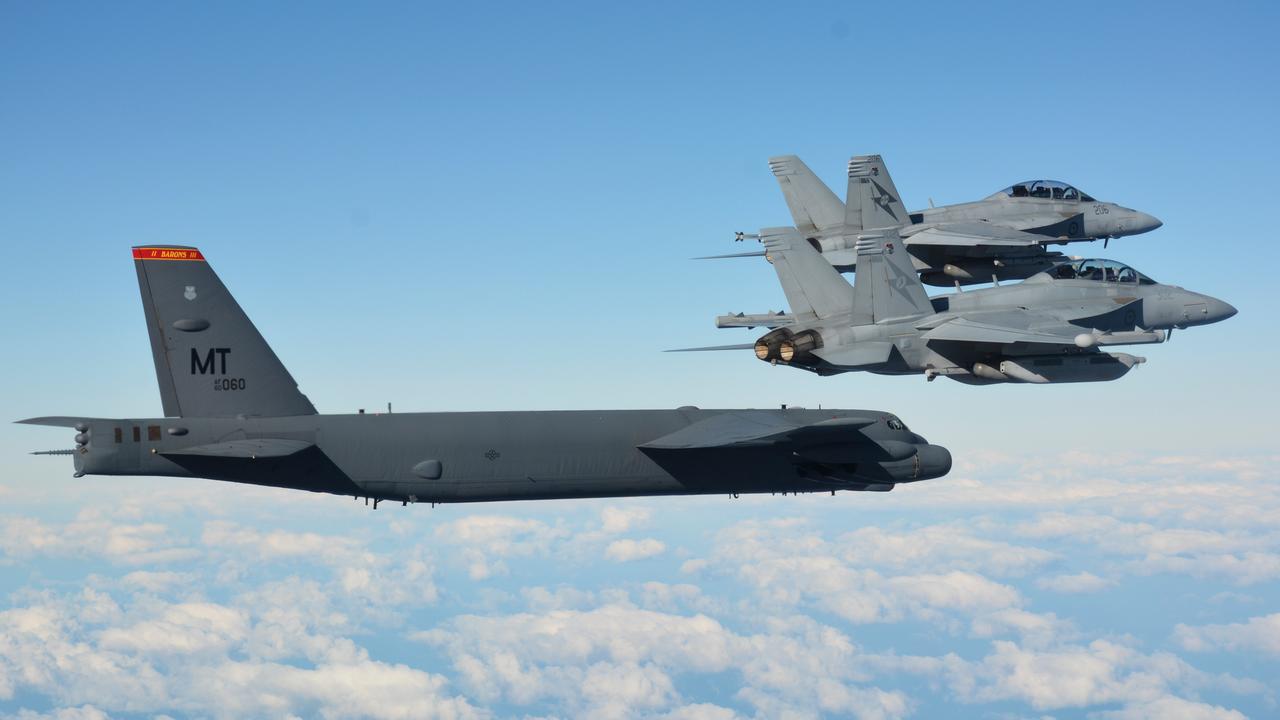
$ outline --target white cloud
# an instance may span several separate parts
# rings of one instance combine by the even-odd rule
[[[1132,703],[1119,710],[1098,712],[1096,716],[1110,720],[1166,720],[1170,718],[1181,720],[1246,720],[1246,715],[1236,710],[1189,700],[1177,697],[1167,696],[1150,701]]]
[[[607,506],[601,512],[601,531],[607,534],[621,534],[642,525],[647,524],[651,516],[650,508],[639,506],[623,507]]]
[[[949,612],[973,616],[1022,605],[1022,597],[1014,587],[993,581],[977,573],[958,571],[941,573],[887,574],[864,568],[859,555],[840,553],[840,546],[828,542],[804,523],[792,520],[748,521],[731,526],[718,533],[714,558],[718,566],[726,569],[758,593],[761,600],[773,606],[784,607],[809,604],[854,623],[896,622],[908,617],[944,621]]]
[[[363,650],[334,654],[311,665],[268,661],[257,654],[261,646],[250,642],[260,624],[280,621],[255,619],[250,611],[212,603],[182,603],[155,607],[150,600],[123,611],[134,620],[118,625],[93,608],[102,601],[90,594],[83,593],[0,612],[0,697],[11,698],[20,690],[43,694],[68,707],[92,702],[92,707],[62,709],[53,716],[96,717],[113,710],[135,713],[179,712],[224,717],[310,715],[333,717],[416,718],[468,718],[483,715],[465,700],[447,693],[447,679],[417,669],[370,660]],[[279,655],[281,660],[297,658],[298,650],[292,647]],[[329,637],[330,646],[339,646],[345,638]],[[278,608],[258,608],[266,616]]]
[[[1037,579],[1035,583],[1037,587],[1053,592],[1068,594],[1091,593],[1102,590],[1113,585],[1112,581],[1100,577],[1086,571],[1074,574],[1044,577]]]
[[[133,524],[116,522],[97,510],[90,508],[81,511],[74,520],[61,526],[50,526],[39,520],[27,517],[9,517],[0,519],[0,552],[13,558],[26,558],[38,556],[75,557],[98,557],[113,563],[132,565],[168,563],[192,559],[198,552],[172,537],[166,525],[154,522]]]
[[[570,536],[569,530],[550,526],[540,521],[506,516],[472,515],[437,526],[435,533],[437,540],[452,545],[461,546],[461,556],[472,579],[481,580],[496,575],[505,575],[508,571],[504,558],[537,556],[549,553],[554,543]]]
[[[232,647],[242,642],[248,633],[248,618],[241,611],[211,603],[184,603],[167,607],[159,618],[147,620],[126,627],[108,628],[99,635],[98,646],[105,649],[132,653],[138,655],[190,655],[209,652],[224,654]]]
[[[873,526],[865,527],[840,536],[833,544],[834,550],[847,561],[870,566],[902,569],[947,571],[952,570],[968,570],[1003,575],[1022,575],[1054,560],[1056,554],[1034,547],[1020,546],[975,536],[969,528],[959,524],[947,524],[896,532]]]
[[[652,711],[668,710],[677,718],[695,711],[681,709],[673,678],[688,674],[733,672],[741,678],[742,688],[737,697],[765,716],[839,714],[870,718],[901,717],[909,704],[904,694],[861,686],[852,664],[857,651],[847,637],[833,629],[802,618],[772,621],[764,633],[741,636],[704,614],[688,616],[651,611],[624,604],[611,604],[585,611],[569,610],[501,616],[459,616],[437,629],[418,633],[415,638],[448,651],[465,687],[487,701],[505,701],[520,706],[551,700],[565,706],[571,715],[626,716],[621,710],[630,705]],[[718,708],[699,708],[713,718],[727,716]]]
[[[616,562],[625,562],[654,557],[663,553],[666,548],[665,544],[653,538],[647,538],[639,540],[622,539],[611,542],[605,549],[605,557]]]
[[[434,582],[434,567],[422,547],[409,547],[393,555],[374,552],[364,543],[352,537],[337,534],[299,533],[278,530],[264,531],[227,521],[205,522],[201,539],[205,546],[219,551],[223,562],[219,573],[224,579],[243,575],[268,563],[307,563],[329,568],[333,574],[332,588],[343,595],[373,605],[416,605],[434,602],[439,594]]]
[[[1201,626],[1177,625],[1174,632],[1175,638],[1183,648],[1196,652],[1228,650],[1233,651],[1248,650],[1280,658],[1280,612],[1270,615],[1253,617],[1242,623],[1214,624]]]

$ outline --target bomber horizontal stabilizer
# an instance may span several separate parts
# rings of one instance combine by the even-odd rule
[[[779,442],[813,443],[843,441],[849,442],[853,433],[876,422],[876,417],[838,417],[812,424],[800,424],[783,410],[768,414],[758,412],[750,414],[726,413],[695,423],[675,432],[638,446],[641,449],[670,450],[685,450],[769,445]]]
[[[92,422],[102,420],[102,418],[81,417],[67,416],[45,416],[41,417],[31,418],[15,421],[17,424],[24,424],[57,427],[61,427],[76,428],[81,425],[86,425]]]
[[[312,447],[312,443],[299,440],[271,438],[259,439],[236,440],[190,447],[159,453],[164,456],[192,456],[212,458],[228,458],[247,459],[288,457]]]

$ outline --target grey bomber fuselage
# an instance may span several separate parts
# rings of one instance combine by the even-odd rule
[[[197,477],[408,502],[457,502],[590,497],[888,489],[895,483],[936,477],[949,469],[949,455],[902,426],[891,415],[866,411],[764,410],[681,410],[349,414],[270,418],[189,418],[73,419],[86,428],[73,455],[76,471],[83,474]],[[799,429],[830,421],[854,421],[824,433],[814,443],[782,436],[759,443],[722,444],[727,438],[709,424],[773,430]],[[188,449],[235,443],[249,449],[240,457],[184,453]],[[699,433],[700,422],[709,434],[689,447],[663,440],[680,431]],[[302,450],[281,456],[271,443],[293,442]]]
[[[911,431],[890,413],[858,410],[704,410],[700,409],[427,413],[320,415],[195,247],[134,247],[134,258],[165,417],[128,419],[54,416],[20,422],[74,429],[75,448],[53,454],[72,454],[77,474],[195,477],[347,495],[405,502],[452,502],[681,494],[891,490],[896,483],[939,477],[950,470],[950,454]]]

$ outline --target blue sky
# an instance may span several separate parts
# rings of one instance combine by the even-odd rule
[[[1279,12],[1270,4],[923,5],[909,8],[859,4],[427,5],[134,4],[109,8],[78,3],[0,7],[0,242],[0,319],[7,333],[0,404],[12,419],[47,414],[143,416],[160,412],[128,247],[149,242],[199,245],[322,412],[381,407],[415,410],[774,406],[779,403],[889,409],[961,460],[953,476],[882,496],[742,502],[726,513],[719,499],[508,505],[369,513],[345,501],[210,484],[70,477],[64,462],[23,453],[66,443],[51,431],[0,426],[0,576],[8,609],[0,640],[87,652],[125,675],[158,677],[153,686],[108,694],[109,678],[0,662],[0,712],[210,715],[216,694],[183,694],[180,679],[216,670],[278,688],[282,704],[245,705],[244,714],[365,715],[378,709],[325,694],[329,671],[378,677],[389,693],[449,698],[458,714],[579,715],[622,706],[632,714],[932,716],[958,706],[973,716],[1170,714],[1273,715],[1275,697],[1252,686],[1278,677],[1280,609],[1274,414],[1274,206]],[[1122,259],[1158,279],[1229,300],[1241,314],[1141,351],[1150,361],[1117,383],[986,388],[864,375],[823,378],[761,364],[748,354],[669,355],[661,349],[750,339],[712,326],[716,313],[784,308],[772,271],[759,261],[690,262],[692,256],[735,251],[731,234],[789,220],[765,158],[795,152],[837,189],[849,154],[882,153],[909,206],[968,201],[1025,178],[1052,177],[1163,219],[1157,232],[1073,251]],[[619,622],[697,637],[742,662],[638,647],[563,655],[520,640],[560,617],[581,628],[585,648]],[[750,664],[750,647],[827,658],[844,668],[811,687]],[[1082,662],[1110,679],[1074,695],[1044,679]],[[752,542],[814,558],[822,571],[769,556],[752,565],[727,549]],[[862,557],[864,548],[928,548],[915,565]],[[194,627],[188,654],[135,639],[180,633]],[[914,590],[924,584],[986,599],[962,602]],[[873,597],[907,609],[858,615]],[[474,543],[448,543],[441,526],[474,533]],[[654,703],[617,705],[629,687]]]

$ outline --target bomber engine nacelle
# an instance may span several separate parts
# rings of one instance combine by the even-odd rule
[[[973,375],[990,381],[1032,383],[1036,384],[1109,381],[1117,379],[1128,373],[1134,366],[1145,362],[1145,358],[1122,353],[1086,353],[1088,354],[1031,356],[1002,359],[993,364],[976,363],[972,369]]]
[[[887,440],[880,440],[869,446],[865,444],[834,444],[809,447],[796,451],[796,456],[804,462],[806,472],[833,482],[905,483],[942,477],[949,472],[952,464],[951,454],[944,447],[929,444],[920,438],[921,442],[915,443]]]

